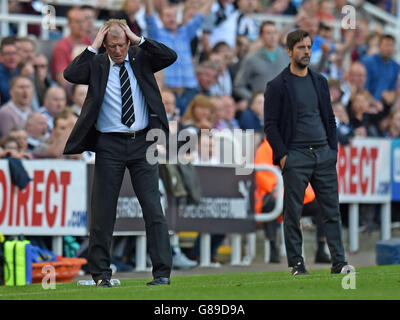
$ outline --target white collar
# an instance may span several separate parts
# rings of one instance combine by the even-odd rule
[[[111,66],[115,66],[117,65],[118,67],[118,64],[111,59],[109,55],[108,56],[110,63]],[[124,64],[126,62],[129,62],[129,54],[128,52],[124,60]]]
[[[31,107],[26,108],[26,110],[22,110],[18,107],[15,104],[11,99],[9,102],[9,103],[12,109],[13,109],[19,114],[24,117],[27,117],[28,114],[32,112],[32,111]]]

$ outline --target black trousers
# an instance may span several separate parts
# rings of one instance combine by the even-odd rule
[[[305,190],[309,182],[313,188],[319,205],[321,210],[325,233],[333,264],[340,262],[345,262],[345,257],[341,232],[341,220],[339,208],[336,166],[337,153],[327,145],[318,148],[300,147],[290,149],[287,155],[286,162],[282,172],[284,184],[284,198],[283,211],[285,244],[287,253],[288,264],[291,268],[299,262],[304,262],[302,255],[302,235],[300,227],[300,219],[302,215]]]
[[[167,224],[160,202],[158,164],[149,164],[146,159],[146,149],[153,142],[147,142],[144,134],[139,135],[134,138],[123,136],[99,133],[96,149],[96,155],[91,210],[89,246],[88,256],[89,270],[94,280],[111,279],[110,258],[111,241],[116,217],[116,211],[119,193],[126,167],[129,170],[134,191],[142,208],[146,231],[147,245],[153,268],[152,272],[154,277],[170,277],[172,265],[172,257]]]
[[[321,215],[320,208],[316,199],[308,203],[303,205],[302,217],[308,216],[312,217],[314,222],[316,226],[316,242],[321,241],[321,238],[325,238],[325,234],[324,227]],[[266,238],[273,241],[276,241],[277,235],[277,231],[279,227],[279,223],[275,220],[273,221],[264,223],[263,225]],[[272,205],[270,209],[262,212],[267,212],[271,211],[275,205],[275,198],[271,198]]]

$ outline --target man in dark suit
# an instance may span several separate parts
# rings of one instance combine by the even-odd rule
[[[64,72],[64,78],[73,83],[89,85],[88,92],[79,118],[67,142],[64,153],[69,154],[81,153],[86,150],[96,152],[95,169],[93,187],[88,260],[90,273],[98,286],[110,287],[111,270],[110,265],[110,248],[116,215],[118,197],[125,170],[129,170],[133,187],[143,211],[149,251],[153,266],[153,280],[147,285],[160,285],[169,284],[172,261],[167,222],[162,211],[158,186],[158,165],[149,163],[146,158],[146,150],[151,144],[145,137],[149,129],[161,129],[168,134],[168,122],[154,73],[172,64],[177,58],[175,52],[164,45],[155,41],[135,35],[126,24],[126,21],[113,19],[106,22],[99,31],[91,46],[70,63]],[[102,55],[97,52],[103,44],[106,50]]]
[[[292,275],[307,274],[302,255],[302,235],[299,222],[301,217],[305,190],[310,181],[322,212],[327,241],[333,263],[331,273],[339,273],[348,269],[341,237],[341,222],[338,198],[338,188],[336,168],[337,152],[337,140],[335,119],[331,105],[328,85],[325,78],[307,67],[310,61],[312,41],[308,33],[302,30],[296,30],[287,35],[287,53],[291,60],[290,64],[278,76],[268,83],[265,94],[264,113],[266,137],[273,150],[274,165],[281,165],[284,184],[284,206],[283,210],[285,243],[287,254],[288,264],[292,269]]]

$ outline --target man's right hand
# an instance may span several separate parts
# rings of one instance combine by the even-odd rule
[[[109,30],[109,27],[103,26],[99,29],[99,30],[97,34],[95,39],[92,44],[91,47],[96,50],[99,50],[103,43],[104,39],[106,35]]]
[[[283,156],[280,160],[280,165],[282,171],[284,167],[286,162],[287,155]]]

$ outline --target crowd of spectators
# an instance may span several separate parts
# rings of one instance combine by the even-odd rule
[[[14,25],[10,23],[10,36],[2,39],[0,49],[0,138],[6,138],[12,129],[32,130],[29,119],[39,119],[37,114],[43,114],[47,120],[47,131],[41,136],[26,133],[31,143],[27,151],[32,158],[43,157],[63,158],[62,145],[45,154],[41,140],[54,144],[54,140],[65,141],[52,135],[55,118],[65,109],[72,110],[74,115],[78,118],[86,95],[87,87],[83,85],[73,85],[64,79],[62,73],[66,66],[91,43],[96,33],[95,20],[114,17],[125,19],[134,32],[164,43],[178,52],[178,60],[171,66],[159,73],[159,88],[167,90],[175,96],[176,112],[182,124],[198,132],[202,129],[254,129],[262,135],[262,94],[268,81],[275,77],[288,63],[284,41],[286,33],[297,27],[305,29],[313,36],[313,51],[311,67],[328,77],[333,105],[337,119],[340,142],[346,145],[354,136],[398,137],[398,112],[400,101],[398,83],[399,67],[393,58],[396,45],[394,36],[382,32],[383,28],[369,29],[369,25],[361,10],[357,12],[356,29],[341,29],[339,36],[335,36],[335,26],[343,16],[341,9],[348,2],[344,0],[205,0],[201,1],[135,0],[124,0],[119,10],[112,11],[88,6],[66,8],[56,7],[56,12],[67,16],[70,33],[53,44],[51,55],[47,55],[36,44],[41,29],[28,27],[29,35],[25,37],[17,37],[13,34],[17,32]],[[272,21],[254,18],[253,13],[288,15],[293,16],[293,24],[280,27]],[[34,13],[40,9],[39,0],[21,4],[10,0],[10,12]],[[394,1],[370,1],[390,13],[397,9]],[[68,136],[70,128],[60,133]],[[93,159],[92,155],[78,158]]]
[[[67,8],[55,5],[57,15],[64,15],[68,18],[69,35],[64,38],[59,30],[51,30],[51,44],[58,38],[49,56],[37,44],[42,30],[37,26],[29,25],[27,37],[17,37],[17,27],[12,23],[9,27],[10,35],[0,40],[0,156],[11,156],[28,159],[43,158],[66,159],[62,153],[67,139],[80,112],[87,92],[87,86],[70,84],[62,75],[66,66],[92,42],[96,34],[95,21],[112,18],[125,19],[136,34],[162,42],[177,52],[178,58],[176,62],[156,75],[169,120],[178,122],[178,129],[186,128],[197,136],[202,129],[255,130],[259,143],[263,136],[264,93],[266,83],[280,73],[289,62],[285,49],[285,36],[292,29],[301,28],[309,32],[313,39],[311,67],[326,76],[329,82],[332,103],[337,122],[340,144],[348,144],[355,137],[400,137],[400,96],[399,65],[394,59],[396,44],[394,36],[383,32],[383,25],[377,24],[372,31],[362,10],[357,10],[356,29],[335,29],[343,17],[342,8],[347,4],[345,0],[124,0],[119,11],[87,6]],[[217,163],[218,159],[213,156],[208,135],[204,140],[199,139],[199,146],[205,145],[206,150],[193,150],[192,158],[195,163]],[[41,14],[41,1],[20,2],[11,0],[9,4],[10,12]],[[293,23],[282,27],[270,20],[256,18],[253,13],[292,16]],[[395,13],[397,2],[390,0],[358,0],[359,4],[370,2],[391,13]],[[88,152],[71,158],[83,161],[93,161],[94,155]]]

